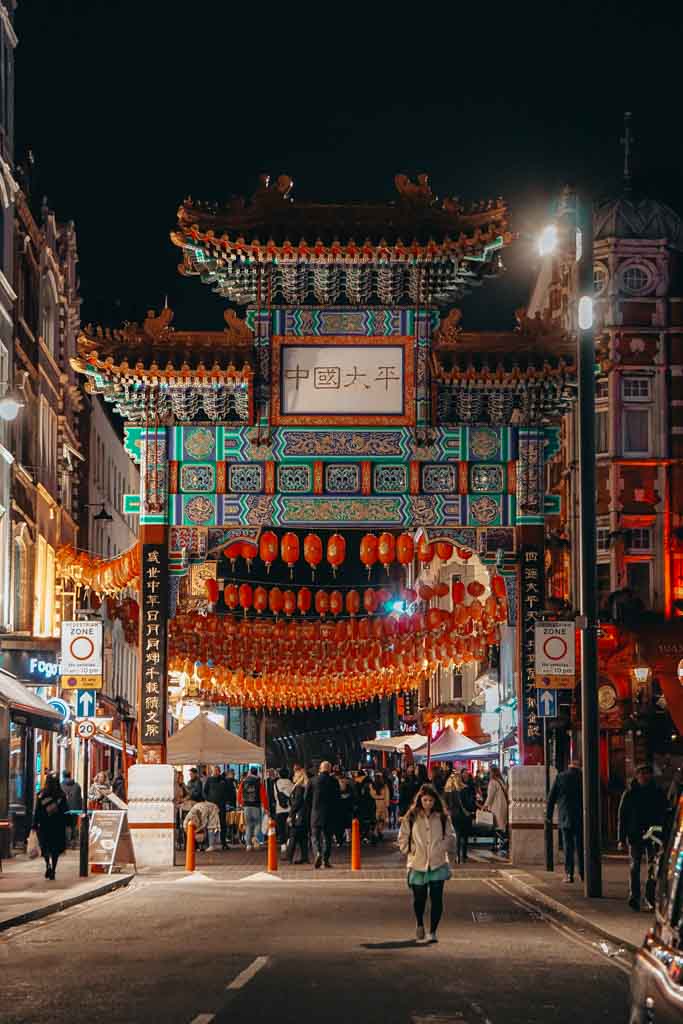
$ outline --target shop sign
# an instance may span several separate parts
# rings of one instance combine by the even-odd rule
[[[101,687],[102,673],[102,621],[72,621],[62,623],[61,636],[61,666],[62,686],[68,689],[93,689]]]
[[[166,642],[168,567],[168,555],[166,546],[162,544],[143,544],[142,551],[141,613],[142,678],[141,741],[143,746],[161,746],[165,740]]]
[[[542,608],[544,588],[543,550],[538,545],[525,545],[521,552],[520,604],[519,615],[522,636],[521,641],[520,667],[521,677],[521,699],[519,713],[522,743],[525,748],[536,747],[542,745],[542,732],[539,714],[535,659],[536,648],[535,635],[537,620]]]
[[[535,669],[537,686],[542,689],[557,688],[573,688],[575,684],[575,640],[576,628],[574,622],[535,622]]]
[[[11,673],[23,681],[47,683],[58,678],[60,667],[57,654],[53,652],[15,651],[2,651],[0,655],[0,668]]]
[[[112,869],[117,861],[127,862],[132,860],[132,851],[128,852],[124,850],[124,846],[130,846],[126,811],[103,811],[97,810],[92,813],[89,828],[89,864],[94,865],[99,865],[111,873]]]

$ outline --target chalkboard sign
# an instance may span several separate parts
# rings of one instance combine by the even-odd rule
[[[91,815],[89,825],[89,861],[91,865],[99,865],[107,869],[110,874],[115,863],[123,826],[126,815],[126,811],[108,811],[96,810]]]

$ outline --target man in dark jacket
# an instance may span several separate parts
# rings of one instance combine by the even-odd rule
[[[561,772],[557,775],[550,792],[547,805],[547,817],[551,823],[556,803],[558,808],[558,824],[561,832],[565,858],[565,883],[574,882],[574,868],[575,852],[580,878],[584,877],[583,827],[582,822],[582,776],[578,762],[572,761],[566,771]]]
[[[409,765],[406,770],[406,774],[399,787],[399,816],[402,817],[406,814],[411,805],[420,786],[414,765]]]
[[[65,770],[62,773],[62,789],[66,797],[69,812],[81,812],[83,809],[83,802],[82,791],[79,783],[75,781],[69,771]],[[78,825],[79,815],[76,813],[69,813],[67,820],[67,839],[70,846],[75,843],[78,832]]]
[[[228,850],[227,839],[226,806],[228,801],[229,787],[220,766],[214,766],[213,773],[207,780],[204,786],[204,799],[218,806],[220,825],[221,845],[224,850]]]
[[[624,842],[628,843],[630,858],[630,883],[629,906],[635,911],[639,911],[641,890],[640,882],[641,864],[644,855],[650,865],[656,854],[655,844],[644,840],[644,835],[651,826],[658,825],[664,829],[669,811],[669,806],[665,795],[654,782],[652,768],[648,765],[641,765],[636,770],[636,775],[630,786],[624,793],[620,802],[618,818],[618,832],[619,848],[623,848]],[[648,901],[648,909],[652,909]]]
[[[187,783],[187,787],[189,799],[195,802],[201,802],[204,800],[203,787],[197,768],[194,767],[190,769],[189,778]]]
[[[322,761],[318,773],[307,788],[307,803],[310,809],[310,822],[312,846],[315,857],[314,866],[317,870],[323,863],[326,868],[331,868],[330,858],[333,832],[336,824],[340,793],[337,781],[331,774],[331,765],[329,761]]]

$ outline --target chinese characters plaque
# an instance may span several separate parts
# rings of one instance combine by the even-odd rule
[[[141,746],[161,746],[165,743],[166,685],[166,636],[168,585],[167,548],[162,544],[142,544],[142,567],[141,650],[141,668],[142,676],[140,725],[141,723]]]
[[[532,545],[526,545],[522,548],[521,557],[520,605],[518,619],[522,633],[522,640],[520,664],[521,686],[520,730],[522,735],[524,748],[528,751],[534,748],[538,749],[542,744],[542,733],[541,722],[538,714],[535,665],[535,622],[543,607],[544,591],[544,568],[542,548]],[[536,763],[530,759],[528,763]]]

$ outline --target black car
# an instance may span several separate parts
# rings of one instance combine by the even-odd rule
[[[680,798],[668,841],[660,859],[656,896],[656,923],[646,936],[643,945],[636,956],[631,983],[631,1007],[630,1024],[679,1024],[683,1019],[683,797]]]

